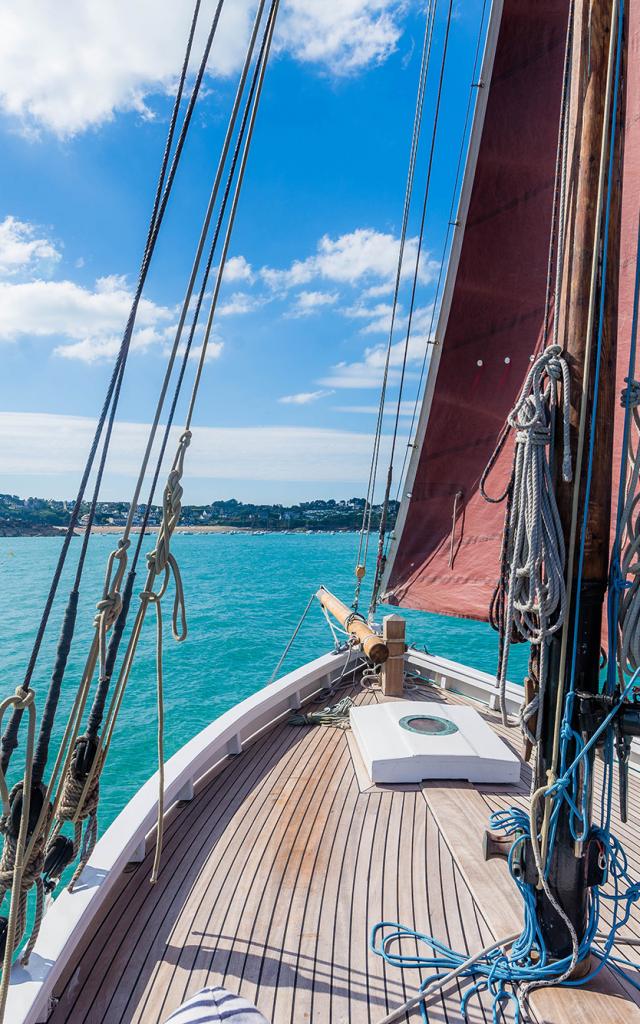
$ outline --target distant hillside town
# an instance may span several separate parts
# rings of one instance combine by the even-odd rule
[[[208,505],[185,505],[179,522],[182,527],[219,529],[227,531],[310,532],[352,531],[360,528],[365,501],[362,497],[345,500],[316,500],[291,506],[244,503],[234,499],[215,501]],[[30,497],[23,499],[15,495],[0,494],[0,536],[57,536],[68,524],[73,502]],[[129,509],[126,502],[98,502],[93,525],[105,532],[124,527]],[[147,525],[158,528],[161,520],[161,505],[152,505]],[[388,529],[393,527],[399,503],[392,501],[389,508]],[[87,524],[90,508],[87,501],[82,507],[79,525],[81,530]],[[145,506],[139,505],[134,516],[134,526],[139,527],[144,520]],[[378,529],[382,507],[376,504],[372,511],[372,527]]]

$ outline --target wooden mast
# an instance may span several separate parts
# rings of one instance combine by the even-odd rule
[[[618,0],[576,0],[574,18],[567,171],[567,200],[565,248],[561,291],[558,304],[559,340],[563,344],[571,376],[571,446],[576,490],[557,473],[557,498],[568,554],[567,583],[571,598],[566,638],[555,637],[550,650],[548,683],[543,708],[542,742],[537,767],[537,786],[553,782],[558,770],[558,719],[571,678],[576,606],[578,613],[575,689],[583,693],[598,694],[603,601],[608,580],[615,389],[617,306],[620,230],[623,104],[618,95],[616,150],[614,157],[607,246],[607,266],[593,456],[582,579],[578,592],[578,553],[586,498],[588,438],[595,406],[594,384],[600,300],[602,295],[603,235],[607,200],[610,123],[614,89],[606,89],[611,80],[611,56],[618,30]],[[585,879],[586,850],[572,838],[566,803],[550,858],[549,883],[581,938],[586,922],[588,888]],[[538,890],[538,915],[550,955],[560,958],[571,953],[570,934],[542,891]],[[576,705],[573,726],[582,732]]]

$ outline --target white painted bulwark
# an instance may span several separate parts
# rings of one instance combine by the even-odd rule
[[[462,779],[477,783],[509,784],[518,782],[520,777],[520,760],[484,721],[475,709],[453,705],[407,701],[355,707],[350,712],[351,727],[369,776],[374,783],[416,783],[429,779],[450,780]]]

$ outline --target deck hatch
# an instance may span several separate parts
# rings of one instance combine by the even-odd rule
[[[391,784],[413,784],[428,780],[467,780],[471,782],[510,784],[517,783],[520,777],[520,760],[493,731],[476,708],[413,700],[393,700],[350,708],[350,724],[362,761],[372,783]]]

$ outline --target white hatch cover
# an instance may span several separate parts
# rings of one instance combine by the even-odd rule
[[[372,783],[414,783],[431,779],[451,780],[462,779],[478,783],[518,783],[520,776],[520,760],[485,722],[476,710],[466,707],[411,701],[393,701],[379,704],[353,707],[350,712],[351,728]]]

